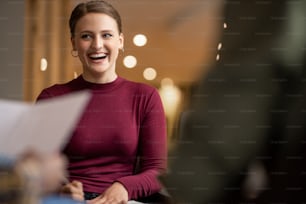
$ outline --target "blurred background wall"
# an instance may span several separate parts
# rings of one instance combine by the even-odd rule
[[[23,62],[24,22],[24,12],[25,4],[24,0],[2,0],[0,3],[0,29],[1,27],[0,36],[0,98],[23,100]]]

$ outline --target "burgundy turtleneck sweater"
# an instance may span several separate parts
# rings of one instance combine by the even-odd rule
[[[86,89],[92,91],[92,97],[69,142],[63,150],[69,161],[68,171],[70,180],[77,180],[82,182],[84,191],[98,193],[102,193],[115,181],[122,183],[128,191],[129,199],[136,199],[148,196],[159,191],[161,187],[157,178],[159,174],[163,173],[166,168],[166,133],[165,116],[160,97],[156,89],[144,84],[129,81],[119,77],[115,81],[104,84],[91,83],[84,80],[82,76],[79,77],[65,84],[57,84],[43,90],[39,96],[38,100],[50,98],[69,93]]]

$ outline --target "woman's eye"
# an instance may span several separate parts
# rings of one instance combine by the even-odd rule
[[[90,39],[92,37],[88,34],[82,34],[81,37],[83,39]]]
[[[109,33],[105,33],[104,35],[103,33],[103,38],[111,38],[113,35]]]

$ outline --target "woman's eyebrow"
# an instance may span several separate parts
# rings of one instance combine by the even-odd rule
[[[88,30],[84,30],[82,31],[78,32],[80,33],[96,33],[94,31]],[[104,30],[99,31],[99,33],[111,32],[115,32],[115,31],[108,29]]]

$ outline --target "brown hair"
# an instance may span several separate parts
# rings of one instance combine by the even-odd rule
[[[107,15],[113,18],[117,23],[119,33],[122,33],[122,27],[121,18],[118,12],[112,5],[107,2],[103,0],[92,0],[85,3],[81,3],[76,6],[73,10],[70,17],[69,22],[70,32],[72,38],[74,35],[75,27],[80,18],[84,16],[89,13],[102,13]]]

